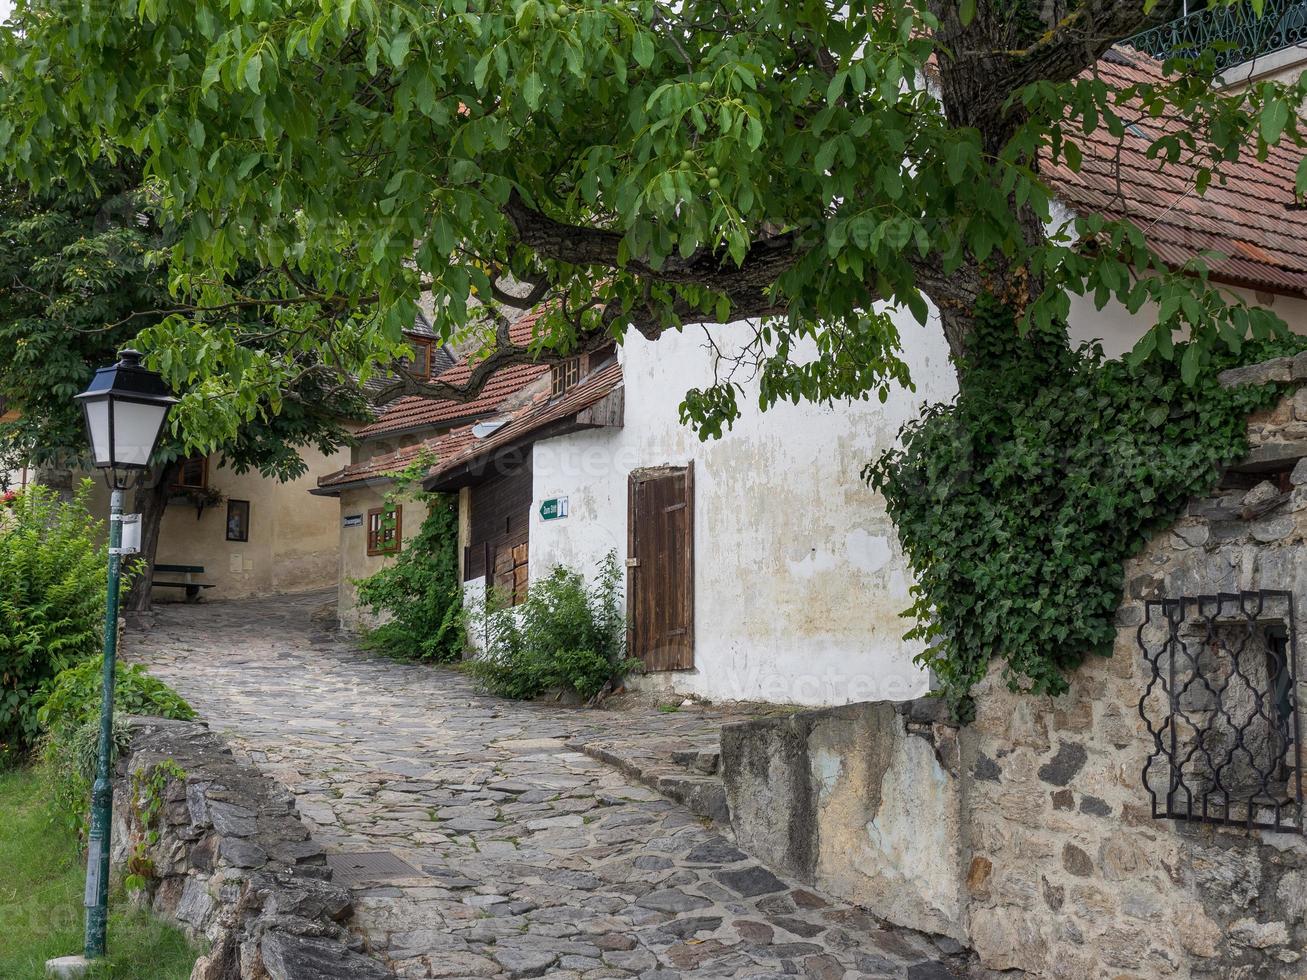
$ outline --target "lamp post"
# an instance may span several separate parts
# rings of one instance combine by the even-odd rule
[[[103,646],[103,685],[96,776],[92,793],[92,808],[85,896],[86,915],[84,956],[88,961],[105,956],[112,806],[110,764],[117,642],[118,598],[122,549],[123,493],[131,479],[140,477],[158,445],[169,410],[175,401],[161,376],[143,367],[139,351],[122,350],[117,363],[97,371],[86,391],[75,397],[83,406],[95,466],[103,471],[111,489],[108,584]]]

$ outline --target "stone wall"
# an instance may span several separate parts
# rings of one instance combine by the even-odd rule
[[[1126,564],[1115,655],[1090,661],[1075,673],[1069,693],[1056,699],[1012,694],[994,671],[978,689],[975,723],[958,730],[931,716],[929,702],[868,704],[754,722],[723,734],[723,762],[734,824],[741,840],[798,875],[902,925],[945,933],[972,946],[986,966],[1069,980],[1133,977],[1307,978],[1307,841],[1301,835],[1154,818],[1142,773],[1155,744],[1138,706],[1154,674],[1139,641],[1149,600],[1265,589],[1294,591],[1295,619],[1307,623],[1307,400],[1306,389],[1250,421],[1251,455],[1225,474],[1213,495],[1192,501],[1185,516]],[[1279,360],[1231,374],[1227,382],[1307,378],[1307,358]],[[1307,649],[1300,638],[1296,653],[1297,704],[1307,706]]]
[[[722,760],[732,822],[740,844],[765,862],[815,886],[865,906],[900,925],[965,941],[960,762],[956,729],[933,720],[940,701],[872,702],[803,712],[783,718],[762,718],[727,726],[722,732]]]
[[[334,977],[385,980],[394,975],[363,954],[343,925],[353,913],[350,892],[332,883],[322,848],[311,840],[286,790],[253,768],[237,762],[223,741],[200,723],[133,718],[131,752],[119,761],[115,787],[113,845],[115,871],[141,875],[148,885],[138,899],[162,916],[175,921],[209,948],[196,964],[191,980],[329,980]]]

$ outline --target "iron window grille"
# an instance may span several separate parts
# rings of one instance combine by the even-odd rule
[[[1133,36],[1122,43],[1161,60],[1173,57],[1195,58],[1209,47],[1213,47],[1217,73],[1285,48],[1307,41],[1307,4],[1301,0],[1266,0],[1261,16],[1257,15],[1251,3],[1246,1],[1228,5],[1218,5],[1206,8]]]
[[[1298,708],[1296,635],[1292,592],[1260,590],[1149,601],[1137,638],[1151,675],[1138,707],[1154,745],[1141,774],[1152,802],[1152,817],[1298,833],[1304,832],[1301,736]]]

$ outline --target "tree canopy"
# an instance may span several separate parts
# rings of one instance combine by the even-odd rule
[[[1131,106],[1184,121],[1183,131],[1152,138],[1151,156],[1194,161],[1198,194],[1244,157],[1284,140],[1302,144],[1298,112],[1307,87],[1262,81],[1239,95],[1216,90],[1212,52],[1174,63],[1167,78],[1112,91],[1092,70],[1111,44],[1177,15],[1180,3],[1163,0],[962,0],[667,2],[660,0],[20,0],[0,51],[0,154],[23,178],[40,184],[84,171],[88,161],[140,154],[167,219],[177,223],[173,286],[196,299],[145,332],[157,365],[226,408],[207,424],[215,437],[258,410],[258,392],[298,377],[294,360],[240,342],[230,316],[257,303],[294,346],[343,371],[376,372],[396,357],[419,296],[429,290],[442,336],[465,330],[474,303],[496,323],[496,306],[549,303],[535,344],[517,348],[500,329],[471,388],[497,365],[598,347],[631,328],[650,338],[692,322],[739,322],[762,360],[761,401],[863,397],[909,382],[892,311],[907,308],[923,323],[932,303],[962,364],[979,296],[998,296],[1022,327],[1063,322],[1074,294],[1159,312],[1140,350],[1170,352],[1173,333],[1192,334],[1184,373],[1192,378],[1212,346],[1270,333],[1279,321],[1212,285],[1201,256],[1176,269],[1155,253],[1136,224],[1089,215],[1060,218],[1041,165],[1081,166],[1080,136],[1101,128],[1123,135]],[[736,416],[738,389],[728,382],[688,394],[684,413],[711,434]],[[243,262],[280,272],[274,285],[254,296],[231,283]],[[408,380],[409,391],[468,398],[471,389]]]
[[[0,398],[18,417],[0,426],[0,453],[40,466],[78,466],[88,458],[85,425],[73,396],[84,389],[95,369],[115,361],[117,352],[162,315],[138,315],[170,304],[165,231],[152,219],[153,205],[140,186],[140,168],[130,163],[111,167],[102,162],[94,167],[96,191],[58,186],[37,194],[13,182],[0,186]],[[341,421],[365,415],[365,405],[356,389],[335,386],[331,377],[304,372],[286,391],[262,396],[258,411],[243,421],[233,438],[214,445],[237,470],[254,469],[281,481],[298,477],[306,470],[298,450],[310,444],[330,454],[348,438]],[[154,463],[166,466],[201,440],[187,433],[185,416],[175,432],[166,436]],[[260,322],[252,318],[243,324],[237,341],[277,354],[283,353],[261,336]]]
[[[79,188],[58,183],[41,192],[11,181],[0,182],[0,399],[17,417],[0,425],[0,461],[57,468],[84,466],[88,457],[85,425],[73,396],[84,389],[95,369],[115,361],[118,350],[135,342],[138,332],[160,322],[162,313],[148,313],[176,302],[168,291],[167,231],[156,219],[155,196],[142,189],[140,167],[126,159],[111,167],[103,159],[92,165],[94,180]],[[259,320],[260,308],[250,308],[236,325],[235,342],[300,368],[299,373],[256,395],[253,411],[239,414],[233,433],[216,439],[207,418],[224,414],[211,398],[197,395],[183,379],[177,389],[185,394],[172,428],[154,456],[155,471],[135,496],[142,519],[142,554],[147,562],[129,600],[133,609],[148,608],[153,559],[163,513],[169,496],[171,464],[197,447],[217,452],[236,471],[254,469],[271,478],[289,480],[306,472],[301,450],[308,445],[332,453],[349,439],[342,421],[365,416],[366,407],[356,386],[337,384],[334,375],[315,370],[311,353],[288,348],[285,335]],[[256,289],[266,274],[242,270],[242,289]],[[158,355],[166,364],[171,354],[165,349]]]

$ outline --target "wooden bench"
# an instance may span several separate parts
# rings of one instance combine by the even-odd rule
[[[210,584],[201,583],[193,581],[193,576],[205,574],[204,566],[187,565],[155,564],[154,569],[155,574],[164,573],[183,576],[183,581],[161,581],[156,577],[152,583],[153,587],[166,588],[180,588],[185,590],[186,600],[191,603],[198,600],[202,589],[214,587]]]

